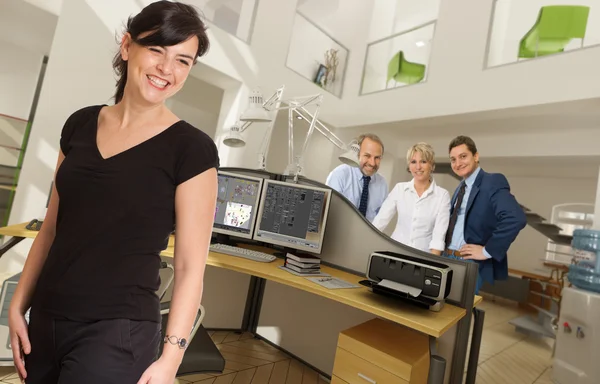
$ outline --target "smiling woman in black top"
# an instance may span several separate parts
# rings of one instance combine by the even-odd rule
[[[173,383],[201,299],[204,273],[216,201],[218,154],[215,144],[206,134],[180,119],[165,107],[164,101],[181,89],[197,57],[206,53],[209,44],[204,25],[192,7],[175,2],[161,1],[150,4],[129,21],[113,64],[119,77],[114,106],[97,105],[78,110],[67,119],[62,131],[55,183],[44,224],[32,246],[10,308],[9,321],[14,362],[20,375],[28,383],[150,383],[154,384]],[[160,337],[159,301],[155,293],[159,286],[160,251],[164,249],[175,224],[177,228],[175,256],[175,283],[166,333],[174,343],[167,342],[160,357],[156,360]],[[23,315],[31,307],[29,326]]]

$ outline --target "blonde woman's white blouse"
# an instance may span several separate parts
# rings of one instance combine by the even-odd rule
[[[448,228],[450,213],[450,195],[447,190],[436,185],[435,181],[432,181],[430,187],[419,197],[414,187],[414,179],[410,182],[403,182],[396,185],[383,203],[379,212],[371,224],[380,230],[385,229],[397,211],[398,215],[396,226],[391,238],[407,245],[428,252],[432,249],[443,251],[445,246],[445,235]]]

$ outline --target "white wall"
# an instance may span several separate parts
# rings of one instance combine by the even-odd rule
[[[600,3],[596,0],[531,0],[527,1],[511,0],[497,0],[494,16],[493,31],[490,41],[490,56],[487,65],[494,66],[517,61],[517,54],[520,41],[536,22],[541,7],[552,5],[578,5],[590,7],[584,46],[600,44]],[[581,45],[581,40],[575,39],[567,46],[566,50],[578,49]]]
[[[429,63],[428,80],[426,84],[363,96],[359,96],[367,39],[369,35],[369,22],[346,23],[346,28],[354,32],[354,40],[347,43],[344,34],[331,34],[350,49],[349,60],[342,100],[325,95],[322,119],[337,127],[344,127],[487,110],[588,98],[600,96],[600,77],[596,76],[595,62],[600,61],[600,49],[595,47],[570,53],[488,70],[483,70],[492,8],[492,3],[475,0],[460,0],[440,3],[439,15]],[[214,32],[215,44],[220,44],[219,59],[216,52],[211,58],[213,65],[220,61],[223,70],[230,70],[251,87],[258,85],[272,89],[284,83],[292,95],[313,94],[318,88],[309,81],[292,73],[286,74],[281,68],[285,62],[294,19],[294,7],[286,1],[263,0],[259,3],[255,30],[251,46],[245,48]],[[364,12],[370,15],[372,9],[363,1]],[[463,22],[466,14],[470,15],[469,23]],[[575,66],[576,72],[563,70]],[[411,107],[398,109],[398,105]]]
[[[599,175],[597,179],[598,180],[596,190],[595,202],[594,213],[594,218],[592,228],[598,230],[600,230],[600,172]]]
[[[369,36],[370,18],[350,18],[345,15],[371,15],[373,4],[365,1],[342,2],[333,17],[352,21],[337,23],[345,27],[331,34],[350,50],[343,99],[325,92],[321,119],[337,127],[344,127],[463,113],[596,97],[600,96],[600,77],[596,76],[597,69],[594,63],[600,61],[600,46],[571,53],[483,71],[492,3],[475,0],[460,0],[440,3],[439,15],[429,63],[428,80],[426,84],[363,96],[359,96],[367,40]],[[209,54],[201,59],[202,63],[243,83],[250,88],[258,86],[273,90],[284,83],[290,95],[309,95],[320,91],[316,85],[286,68],[285,64],[296,10],[294,1],[261,0],[258,5],[255,27],[250,45],[216,28],[210,29],[211,47]],[[101,17],[109,19],[112,31],[130,12],[112,11],[110,7],[127,8],[129,3],[118,3],[111,1],[102,4]],[[464,14],[470,15],[469,23],[464,22]],[[577,71],[563,70],[577,66]],[[398,105],[411,107],[398,109]]]
[[[51,0],[23,1],[25,0],[11,0],[2,2],[0,16],[0,41],[5,41],[22,49],[44,55],[49,53],[52,40],[57,21],[57,15],[41,8],[46,8],[44,5],[48,6],[47,8],[52,8]],[[34,3],[40,4],[29,4]]]
[[[173,113],[190,124],[206,133],[213,138],[216,133],[216,129],[219,116],[183,102],[175,98],[173,98],[165,103]]]
[[[336,78],[334,82],[327,85],[326,89],[339,97],[341,96],[343,82],[342,82],[345,69],[348,52],[346,48],[338,44],[331,38],[300,14],[296,14],[286,63],[287,67],[306,79],[310,81],[314,81],[320,64],[326,65],[325,53],[331,49],[337,50],[337,57],[339,61],[336,71]]]
[[[374,0],[373,11],[371,17],[371,21],[368,42],[388,37],[396,33],[409,30],[421,25],[437,19],[439,11],[440,0],[423,0],[419,1],[405,0]]]
[[[44,210],[57,158],[60,134],[65,121],[70,114],[83,106],[108,102],[114,91],[114,81],[111,64],[112,56],[116,49],[114,37],[114,32],[107,31],[94,12],[86,3],[78,0],[65,0],[63,10],[58,22],[37,110],[15,198],[10,219],[11,224],[25,222],[40,216]],[[31,242],[26,240],[0,259],[0,270],[8,270],[16,273],[21,270]],[[80,33],[81,25],[87,26],[84,36]],[[19,65],[26,67],[28,62],[20,61]]]
[[[256,6],[256,0],[187,0],[186,3],[193,5],[202,11],[203,16],[211,23],[220,28],[245,41],[248,41],[251,34],[254,10]],[[150,0],[144,0],[144,4],[150,3]]]
[[[25,50],[18,46],[0,40],[0,76],[0,114],[6,115],[22,119],[28,120],[38,79],[40,72],[43,59],[43,54]]]
[[[57,16],[59,15],[62,6],[63,0],[22,0],[46,11]]]
[[[174,96],[167,101],[167,106],[180,118],[186,121],[214,138],[216,134],[223,95],[223,90],[194,77],[189,76],[184,87]]]

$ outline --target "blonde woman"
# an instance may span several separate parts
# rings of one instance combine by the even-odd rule
[[[414,178],[409,182],[397,183],[382,205],[380,211],[373,221],[373,225],[380,230],[385,229],[397,211],[397,223],[392,238],[411,247],[435,254],[440,256],[445,246],[444,238],[449,224],[450,204],[450,196],[448,191],[436,185],[431,174],[435,168],[435,154],[432,147],[428,143],[420,142],[411,147],[407,153],[408,170]]]

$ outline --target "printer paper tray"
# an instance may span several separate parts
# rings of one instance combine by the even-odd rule
[[[426,309],[429,309],[439,303],[437,301],[429,298],[423,297],[414,297],[409,294],[383,287],[372,281],[368,280],[363,280],[359,282],[362,285],[372,289],[374,293],[380,294],[384,296],[396,299],[400,299],[407,300],[417,305]]]

